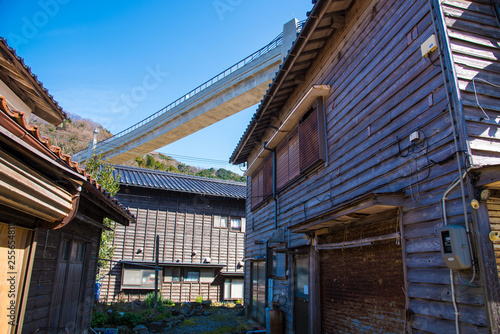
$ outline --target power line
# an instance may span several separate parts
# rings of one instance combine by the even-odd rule
[[[176,160],[182,160],[186,162],[195,163],[199,163],[210,164],[220,166],[234,166],[227,161],[223,160],[212,159],[200,157],[196,157],[180,155],[160,152],[158,152],[160,156],[152,156],[158,159],[166,160],[170,157]],[[63,140],[74,143],[78,143],[88,145],[86,142],[83,142],[66,138],[59,137],[54,135],[44,134],[44,136],[58,139]],[[137,156],[149,155],[149,153],[143,154],[144,153],[135,152],[131,150],[130,153],[137,154]]]

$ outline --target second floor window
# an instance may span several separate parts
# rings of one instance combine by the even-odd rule
[[[300,175],[306,172],[319,163],[326,161],[326,142],[324,117],[322,103],[318,100],[303,116],[299,123],[283,140],[276,148],[276,186],[278,191],[286,186]],[[256,208],[268,197],[272,194],[273,175],[272,171],[273,167],[273,163],[272,154],[269,154],[264,160],[263,164],[254,172],[251,178],[251,197],[252,209]]]

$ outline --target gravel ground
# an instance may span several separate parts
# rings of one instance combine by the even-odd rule
[[[244,315],[244,309],[240,308],[221,308],[216,310],[212,309],[210,315],[206,316],[197,316],[188,318],[174,328],[169,331],[169,333],[176,334],[201,334],[238,333],[245,333],[253,327],[247,323],[247,319]]]

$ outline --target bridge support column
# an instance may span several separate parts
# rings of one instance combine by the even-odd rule
[[[299,21],[298,20],[294,18],[288,22],[283,25],[283,36],[281,48],[282,48],[281,53],[281,57],[283,58],[287,56],[288,52],[291,48],[292,47],[292,43],[296,40],[297,33],[297,29]]]

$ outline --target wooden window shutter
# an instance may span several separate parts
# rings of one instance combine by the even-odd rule
[[[289,148],[288,153],[288,158],[289,163],[288,168],[289,171],[288,180],[290,180],[294,178],[300,174],[300,165],[299,142],[299,137],[298,128],[296,128],[290,132],[288,143]]]
[[[265,159],[263,165],[263,196],[264,198],[273,194],[273,153],[270,153]]]
[[[303,120],[299,125],[299,132],[300,154],[300,170],[303,171],[310,167],[320,159],[319,144],[318,119],[318,115],[317,110],[318,109],[314,108],[307,114]]]
[[[288,137],[286,137],[277,148],[276,151],[277,156],[276,169],[277,177],[276,175],[277,181],[277,187],[278,189],[284,186],[289,180],[288,176],[289,172],[288,167]]]
[[[251,197],[252,209],[254,208],[262,202],[263,198],[263,170],[264,169],[260,168],[252,175],[251,182]]]

